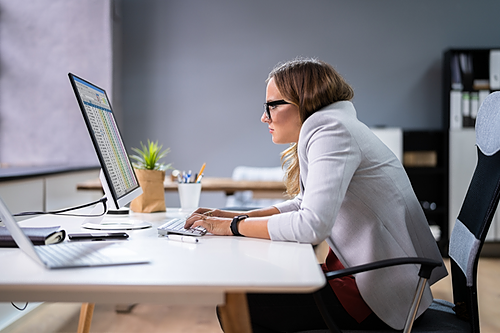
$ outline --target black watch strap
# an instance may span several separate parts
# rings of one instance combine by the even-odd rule
[[[238,226],[238,225],[240,221],[249,217],[248,215],[239,215],[234,217],[230,225],[230,228],[233,234],[233,235],[238,236],[243,236],[243,235],[239,233]]]

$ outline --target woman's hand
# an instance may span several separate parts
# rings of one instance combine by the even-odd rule
[[[186,229],[193,227],[201,226],[207,230],[207,232],[216,235],[224,235],[229,236],[233,235],[230,229],[232,218],[226,218],[213,216],[209,216],[206,214],[202,214],[195,212],[191,216],[187,218],[185,226]]]
[[[271,207],[242,212],[238,211],[226,211],[217,209],[201,208],[197,209],[192,215],[188,217],[184,227],[187,229],[192,227],[201,226],[205,228],[210,233],[217,235],[225,235],[232,236],[233,234],[230,228],[230,224],[235,216],[244,214],[249,216],[252,220],[246,219],[239,222],[239,233],[248,237],[253,237],[267,239],[271,239],[267,227],[267,222],[269,217],[275,214],[280,214],[279,210],[275,207],[271,206]]]
[[[194,211],[192,215],[197,214],[202,214],[210,212],[212,212],[216,209],[206,208],[199,208],[195,211]]]
[[[235,216],[243,214],[243,212],[235,211],[226,211],[218,209],[204,208],[198,208],[191,216],[195,214],[201,214],[205,215],[209,217],[220,217],[231,218],[231,219]]]

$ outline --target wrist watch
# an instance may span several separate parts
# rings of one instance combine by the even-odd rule
[[[234,217],[230,225],[230,228],[234,236],[243,236],[245,235],[240,234],[238,229],[238,225],[240,221],[249,217],[248,215],[239,215]]]

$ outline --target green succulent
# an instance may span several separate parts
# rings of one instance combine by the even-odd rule
[[[138,155],[130,155],[131,159],[133,159],[133,165],[136,169],[155,170],[165,171],[171,168],[171,164],[160,163],[159,160],[166,156],[170,151],[170,147],[162,151],[163,145],[158,145],[158,141],[152,142],[148,139],[147,145],[144,145],[141,141],[140,143],[142,149],[132,148],[132,150]]]

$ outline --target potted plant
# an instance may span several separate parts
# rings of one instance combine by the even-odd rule
[[[169,148],[162,150],[163,146],[158,144],[158,141],[152,142],[148,139],[147,146],[140,142],[142,149],[134,148],[131,149],[137,154],[130,155],[140,185],[144,193],[131,202],[130,209],[136,212],[146,213],[166,211],[164,195],[164,187],[163,183],[165,178],[165,171],[171,168],[171,164],[165,164],[159,161],[163,158],[170,152]]]

